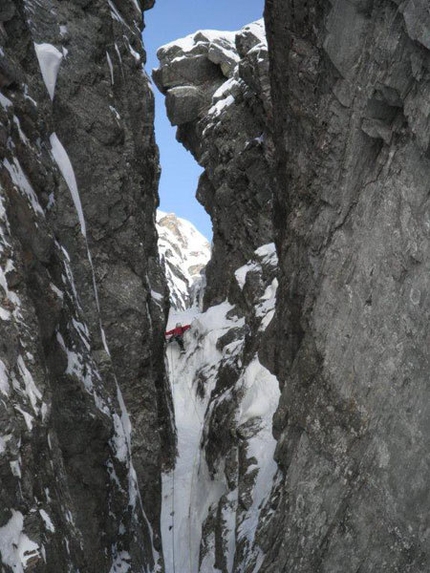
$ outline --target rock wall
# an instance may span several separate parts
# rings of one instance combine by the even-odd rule
[[[350,0],[300,2],[267,0],[265,14],[269,50],[271,103],[267,96],[267,63],[248,68],[253,49],[243,51],[238,35],[219,34],[201,32],[160,49],[160,68],[153,77],[165,96],[171,123],[179,125],[178,137],[205,169],[197,190],[214,223],[214,255],[209,268],[206,304],[210,310],[226,296],[235,306],[234,316],[244,317],[248,330],[232,363],[219,369],[205,416],[203,442],[205,459],[214,481],[228,486],[206,514],[198,568],[217,567],[223,571],[329,573],[388,571],[423,573],[429,569],[427,474],[429,470],[428,313],[429,242],[430,20],[426,1]],[[244,540],[241,517],[252,507],[256,472],[248,471],[247,428],[238,427],[241,399],[238,382],[255,356],[278,377],[283,392],[273,422],[278,467],[270,496],[260,504],[256,532]],[[238,291],[241,273],[232,271],[254,256],[250,251],[272,234],[271,222],[250,204],[257,198],[254,183],[268,202],[274,190],[273,225],[279,262],[276,316],[262,335],[253,319],[261,285],[268,288],[264,274],[246,273],[246,283]],[[250,149],[263,147],[258,157],[246,153]],[[256,171],[242,167],[249,156]],[[240,186],[245,172],[249,184]]]
[[[162,558],[159,554],[160,466],[170,464],[174,446],[163,356],[164,315],[167,303],[164,280],[158,261],[154,213],[157,202],[158,154],[153,135],[153,102],[147,79],[142,72],[141,13],[137,2],[4,0],[0,8],[0,136],[1,246],[0,465],[0,553],[4,570],[107,572],[130,568],[150,572]]]
[[[428,306],[429,254],[430,19],[427,2],[362,1],[306,2],[268,0],[265,13],[270,57],[276,159],[275,230],[280,269],[277,309],[276,371],[284,389],[273,426],[278,442],[276,457],[283,481],[273,490],[274,510],[272,519],[261,525],[259,535],[267,553],[260,570],[265,572],[428,571],[430,562],[428,537],[429,407]]]
[[[272,145],[267,123],[271,112],[267,51],[262,20],[236,32],[201,31],[160,48],[157,54],[160,61],[160,67],[152,73],[155,83],[166,96],[166,110],[171,123],[178,126],[177,137],[194,156],[204,170],[198,185],[197,197],[211,217],[213,228],[213,246],[212,257],[207,269],[207,288],[205,294],[205,306],[224,300],[235,270],[252,258],[255,248],[272,241],[271,205],[272,179],[268,151]]]

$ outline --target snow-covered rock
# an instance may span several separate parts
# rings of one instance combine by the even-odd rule
[[[188,221],[178,217],[174,213],[157,212],[158,247],[170,291],[170,300],[173,310],[184,310],[196,303],[204,281],[204,269],[210,258],[211,248],[207,239]]]
[[[244,571],[246,567],[256,571],[264,551],[256,535],[260,519],[268,510],[271,488],[277,476],[277,467],[273,458],[276,442],[272,435],[272,417],[277,407],[280,393],[277,380],[262,363],[265,334],[273,318],[277,287],[277,259],[274,244],[270,243],[256,250],[252,259],[236,272],[237,288],[235,304],[226,300],[201,313],[195,308],[182,312],[170,312],[168,329],[178,322],[192,326],[184,335],[186,353],[181,355],[176,344],[169,344],[167,354],[174,405],[178,440],[178,455],[175,469],[163,476],[162,534],[166,572],[209,573],[216,571]]]
[[[271,166],[271,103],[268,52],[263,21],[259,20],[236,32],[202,30],[161,47],[157,53],[161,65],[153,73],[154,82],[166,97],[166,108],[171,123],[178,126],[177,137],[194,156],[204,170],[199,182],[197,197],[211,217],[213,226],[213,253],[207,268],[207,286],[204,299],[205,305],[219,302],[227,296],[235,269],[246,263],[261,244],[273,241],[271,213],[274,182]]]
[[[144,59],[141,34],[142,12],[138,1],[103,0],[75,3],[55,0],[0,0],[0,566],[0,570],[20,573],[36,571],[116,573],[130,571],[153,572],[162,570],[159,536],[160,465],[169,463],[174,447],[167,382],[164,365],[164,330],[167,289],[158,256],[154,216],[158,175],[158,155],[151,127],[153,119],[151,87],[138,62]]]

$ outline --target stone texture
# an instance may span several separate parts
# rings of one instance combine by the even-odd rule
[[[274,511],[261,525],[257,536],[267,553],[259,571],[319,572],[372,571],[425,572],[430,564],[428,536],[429,402],[428,313],[429,240],[427,219],[430,164],[428,97],[430,70],[428,3],[360,2],[310,2],[302,4],[272,0],[265,7],[270,56],[277,180],[274,215],[280,269],[276,324],[275,370],[284,388],[273,426],[278,442],[276,455],[281,479],[273,491]]]
[[[162,564],[159,524],[161,466],[171,464],[174,442],[170,416],[171,410],[164,369],[164,326],[167,301],[164,279],[158,259],[155,226],[155,208],[157,204],[158,154],[153,135],[153,99],[141,67],[144,57],[140,36],[141,14],[134,2],[75,2],[3,0],[1,7],[0,114],[1,272],[0,348],[0,528],[9,527],[22,517],[24,533],[37,545],[30,563],[33,571],[105,572],[131,567],[133,571],[148,571]],[[69,155],[75,173],[87,230],[86,236],[67,185],[52,157],[50,136],[54,131]],[[47,96],[33,44],[50,43],[63,54],[53,101]],[[4,550],[1,533],[2,570],[31,570],[24,558],[12,564]],[[131,436],[123,398],[131,417],[133,432]]]
[[[154,81],[166,97],[167,112],[172,123],[178,125],[177,137],[194,156],[204,170],[199,182],[197,197],[211,217],[214,232],[212,258],[207,268],[207,288],[205,294],[205,306],[223,300],[227,294],[234,270],[251,258],[256,248],[272,240],[271,201],[273,184],[269,161],[271,145],[271,138],[268,123],[271,110],[267,52],[262,25],[259,21],[236,33],[226,32],[202,31],[158,49],[160,68],[153,72]],[[188,92],[192,85],[195,91]]]

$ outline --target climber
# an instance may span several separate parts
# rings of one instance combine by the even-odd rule
[[[166,332],[164,336],[168,337],[168,343],[176,341],[182,353],[184,353],[185,349],[183,340],[183,336],[186,331],[192,326],[188,325],[184,325],[183,327],[181,323],[177,323],[175,328]]]

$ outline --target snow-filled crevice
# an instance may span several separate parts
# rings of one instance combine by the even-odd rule
[[[161,520],[163,548],[166,573],[212,573],[219,570],[219,553],[223,554],[223,568],[231,573],[251,564],[257,573],[262,560],[262,551],[255,538],[261,514],[269,497],[278,468],[273,458],[276,443],[272,435],[272,418],[278,404],[280,394],[278,381],[260,362],[257,351],[253,357],[245,359],[245,340],[250,332],[248,319],[233,305],[225,301],[201,313],[196,306],[183,312],[171,311],[167,329],[173,328],[178,322],[192,326],[184,335],[185,353],[181,353],[175,341],[167,345],[166,358],[171,385],[177,433],[178,453],[174,470],[163,475],[163,500]],[[254,334],[263,333],[272,319],[276,297],[276,281],[266,278],[268,285],[255,299]],[[225,405],[232,411],[227,422],[232,444],[229,452],[214,461],[213,448],[213,420]],[[255,259],[237,271],[238,288],[243,288],[248,272],[263,272],[263,268],[276,268],[277,262],[274,244],[257,249]],[[233,385],[223,388],[218,381],[228,367],[236,370],[237,376]],[[244,495],[244,487],[249,500],[245,509],[239,498]],[[230,462],[234,457],[239,458],[239,450],[242,463]]]

